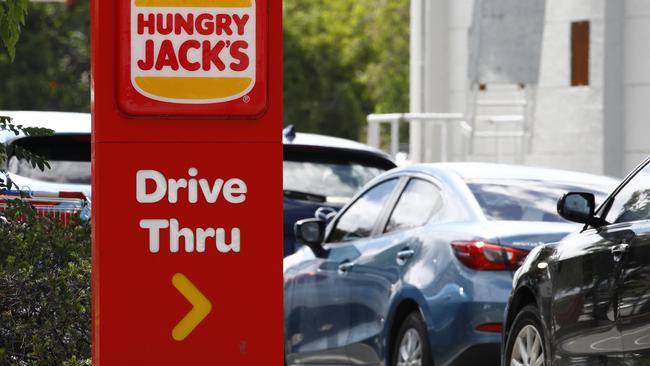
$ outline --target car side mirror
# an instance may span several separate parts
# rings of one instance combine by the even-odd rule
[[[316,252],[322,251],[322,244],[324,240],[326,224],[323,219],[305,219],[297,221],[294,225],[294,235],[299,242],[310,247]]]
[[[592,193],[580,192],[572,192],[563,196],[558,202],[557,209],[560,216],[570,221],[585,224],[590,224],[594,221],[595,207],[595,197]]]

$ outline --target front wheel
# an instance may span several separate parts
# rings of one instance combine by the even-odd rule
[[[544,334],[540,319],[539,312],[536,307],[530,305],[523,308],[516,317],[511,331],[508,335],[506,353],[507,366],[547,366],[546,359],[547,355]]]
[[[392,366],[433,366],[426,328],[424,321],[418,312],[413,312],[406,317],[401,326],[393,346],[393,359]]]

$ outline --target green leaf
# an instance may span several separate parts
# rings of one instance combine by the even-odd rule
[[[54,131],[50,129],[37,127],[27,127],[23,128],[22,126],[16,126],[17,129],[27,136],[52,136],[54,133]]]
[[[7,0],[0,2],[0,40],[11,60],[15,58],[16,45],[19,39],[21,28],[25,23],[25,19],[27,12],[29,0]]]

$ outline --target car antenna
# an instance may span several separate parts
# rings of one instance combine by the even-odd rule
[[[293,125],[289,125],[283,129],[283,134],[286,139],[291,143],[295,140],[296,136],[295,126]]]

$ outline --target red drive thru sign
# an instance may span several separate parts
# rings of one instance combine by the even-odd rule
[[[281,3],[264,0],[93,0],[92,5],[93,136],[93,363],[108,365],[270,365],[283,363],[282,298],[282,151],[281,138],[282,114]]]

